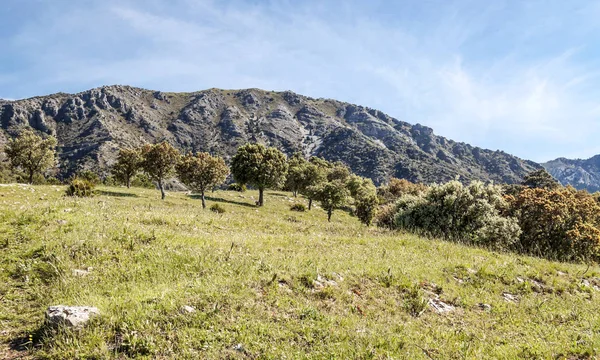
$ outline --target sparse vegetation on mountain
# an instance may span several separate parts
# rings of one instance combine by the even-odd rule
[[[258,206],[264,206],[264,190],[268,188],[278,188],[284,185],[288,167],[286,156],[282,152],[275,148],[271,147],[266,147],[261,144],[248,144],[239,147],[236,154],[233,158],[231,164],[231,171],[236,182],[240,184],[248,184],[259,190],[259,195]]]
[[[499,151],[486,150],[450,140],[434,134],[432,129],[418,124],[414,125],[391,117],[377,110],[329,99],[316,99],[286,91],[273,92],[256,89],[230,90],[213,89],[189,93],[169,93],[124,86],[107,86],[75,94],[57,94],[1,103],[0,108],[0,131],[7,139],[13,137],[19,129],[31,126],[44,133],[53,133],[60,141],[59,148],[60,178],[67,178],[81,169],[93,169],[99,173],[105,173],[115,161],[115,148],[140,147],[144,142],[153,143],[165,140],[181,151],[208,152],[230,160],[241,144],[260,142],[276,148],[290,156],[300,150],[306,157],[317,156],[332,162],[342,161],[357,175],[370,178],[378,185],[385,183],[392,177],[402,178],[421,183],[446,182],[458,176],[466,183],[472,180],[493,181],[497,183],[518,183],[526,173],[538,169],[539,165]]]
[[[29,184],[34,184],[34,175],[43,173],[46,170],[55,165],[55,157],[57,142],[56,138],[52,136],[44,138],[36,134],[30,129],[23,129],[16,138],[10,139],[5,148],[5,152],[13,169],[17,169],[21,170],[26,174]]]
[[[185,184],[191,190],[200,193],[203,208],[206,208],[205,193],[208,190],[223,183],[229,174],[229,169],[224,160],[220,157],[214,157],[207,153],[201,152],[195,155],[189,154],[182,157],[176,166],[176,169],[179,180]]]
[[[164,140],[162,143],[152,145],[148,144],[144,145],[141,150],[142,160],[141,166],[145,173],[154,181],[156,181],[161,192],[161,199],[164,200],[165,198],[164,182],[174,173],[174,170],[180,155],[178,150]]]

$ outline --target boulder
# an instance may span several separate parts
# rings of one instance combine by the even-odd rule
[[[49,325],[54,326],[65,326],[70,328],[79,329],[89,322],[92,317],[100,315],[100,311],[96,307],[80,306],[72,306],[58,305],[48,307],[46,314],[46,320]]]

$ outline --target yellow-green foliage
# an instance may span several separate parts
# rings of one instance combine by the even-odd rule
[[[67,196],[82,197],[89,197],[93,196],[93,190],[96,184],[86,179],[76,177],[70,181],[65,192]]]
[[[254,207],[257,192],[216,191],[206,200],[226,206],[224,215],[202,210],[200,201],[183,193],[173,193],[162,203],[156,190],[99,187],[94,198],[63,197],[65,186],[0,186],[0,358],[79,359],[212,359],[235,358],[276,359],[498,359],[538,358],[543,359],[593,358],[599,356],[600,292],[594,288],[600,275],[599,267],[546,261],[541,259],[493,252],[361,225],[355,218],[341,211],[328,223],[321,208],[290,214],[291,202],[307,202],[303,198],[290,200],[287,193],[266,193],[265,207]],[[63,331],[43,336],[44,312],[48,305],[95,305],[103,314],[80,332]],[[443,314],[436,313],[428,301],[437,297],[457,310]],[[184,305],[197,309],[192,313],[181,313]],[[89,270],[88,276],[81,276],[73,270]],[[505,300],[512,294],[517,300]]]
[[[564,260],[600,260],[600,207],[595,197],[584,191],[578,191],[571,187],[548,188],[529,188],[525,189],[515,196],[506,196],[511,206],[510,214],[518,219],[522,232],[520,239],[519,247],[522,251],[540,256]]]

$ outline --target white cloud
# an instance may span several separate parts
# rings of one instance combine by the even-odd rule
[[[195,1],[107,1],[92,6],[54,9],[57,15],[40,17],[25,25],[11,42],[12,50],[28,60],[29,66],[10,76],[0,74],[0,91],[14,87],[16,95],[73,89],[80,90],[96,85],[119,83],[171,91],[191,91],[212,87],[235,88],[256,87],[279,90],[289,89],[317,97],[330,97],[378,108],[405,121],[430,125],[439,134],[475,145],[502,149],[533,160],[545,160],[562,155],[592,156],[597,150],[595,139],[600,131],[597,121],[600,111],[597,101],[599,71],[582,59],[594,47],[585,43],[597,28],[592,12],[576,8],[574,20],[560,15],[560,25],[575,29],[566,48],[557,47],[550,39],[560,42],[562,28],[556,22],[563,3],[518,5],[457,3],[438,2],[427,8],[412,3],[399,5],[384,3],[394,14],[390,17],[385,11],[374,14],[373,7],[361,2],[270,2],[262,3]]]

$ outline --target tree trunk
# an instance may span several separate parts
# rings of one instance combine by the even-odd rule
[[[204,210],[206,208],[205,195],[205,191],[203,190],[201,190],[201,194],[202,206]]]
[[[327,213],[328,215],[328,222],[332,221],[331,220],[332,213],[332,209],[330,208]]]
[[[297,197],[297,192],[295,189],[293,192],[293,196],[296,197]]]
[[[309,198],[308,209],[309,210],[311,210],[312,206],[312,200],[313,202],[312,198]]]
[[[126,185],[129,190],[131,184],[131,180],[129,176],[126,178]]]
[[[259,197],[258,206],[262,207],[264,203],[264,198],[263,193],[264,195],[264,190],[263,188],[259,188]]]
[[[161,192],[161,199],[164,200],[166,195],[165,194],[164,187],[162,181],[163,180],[159,180],[158,182],[159,188]]]
[[[34,172],[33,170],[29,170],[29,184],[31,185],[33,184],[33,180]]]

